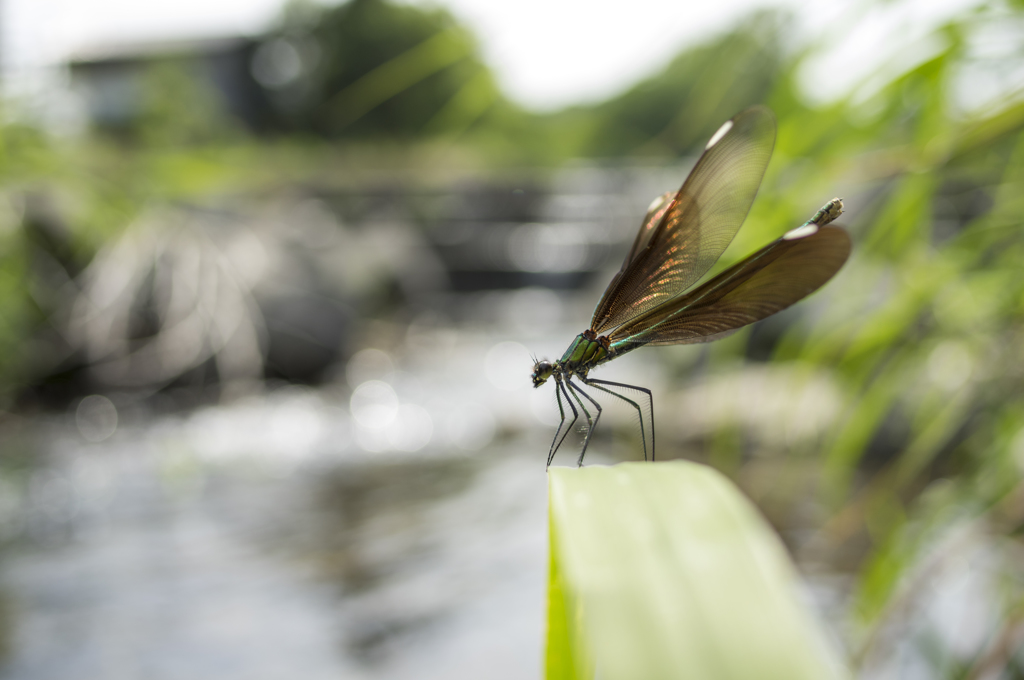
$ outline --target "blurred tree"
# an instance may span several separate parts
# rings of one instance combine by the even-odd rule
[[[281,28],[266,40],[254,57],[253,67],[258,80],[274,95],[283,128],[332,138],[409,140],[426,135],[462,132],[501,97],[489,70],[479,59],[476,41],[448,12],[400,5],[383,0],[354,0],[330,9],[315,8],[307,2],[292,3],[285,12]]]

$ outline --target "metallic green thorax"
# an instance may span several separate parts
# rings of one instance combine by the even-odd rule
[[[568,348],[558,363],[562,369],[571,373],[579,373],[585,376],[590,369],[613,358],[609,351],[610,345],[606,337],[597,338],[594,332],[588,329],[579,335]]]

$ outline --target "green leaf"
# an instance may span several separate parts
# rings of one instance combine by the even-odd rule
[[[756,510],[726,478],[707,467],[683,461],[662,464],[628,463],[612,467],[552,468],[549,472],[551,557],[546,674],[548,680],[666,678],[792,680],[846,677],[846,673],[799,601],[795,572],[780,541]]]

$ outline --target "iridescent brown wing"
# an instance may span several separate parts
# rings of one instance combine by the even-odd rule
[[[851,243],[848,235],[841,227],[829,226],[819,228],[809,223],[788,233],[690,292],[637,317],[615,330],[609,337],[614,348],[624,351],[643,345],[691,344],[710,341],[783,310],[821,287],[841,268],[850,253]]]
[[[729,245],[749,211],[773,149],[775,134],[774,117],[766,107],[755,107],[746,110],[725,123],[712,138],[689,176],[672,200],[661,206],[652,206],[620,270],[611,281],[595,310],[591,328],[600,334],[652,309],[681,293],[705,274]]]
[[[647,246],[657,227],[661,222],[679,191],[668,191],[655,199],[650,205],[632,246],[624,262],[620,272],[626,269],[628,265],[635,259],[637,254]]]

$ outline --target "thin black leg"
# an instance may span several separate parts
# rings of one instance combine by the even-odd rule
[[[558,440],[558,436],[561,431],[566,419],[564,408],[562,404],[561,392],[556,383],[556,399],[560,415],[560,421],[553,438],[549,451],[549,455],[547,459],[547,467],[550,467],[550,465],[556,450],[556,444]]]
[[[644,455],[644,460],[648,461],[648,454],[646,438],[646,430],[642,410],[638,403],[601,385],[605,381],[601,381],[592,379],[582,379],[585,384],[600,390],[626,402],[632,406],[637,410],[640,425]],[[653,446],[653,431],[652,433],[652,448]]]
[[[590,412],[580,398],[576,391],[578,387],[567,379],[566,384],[570,394],[573,396],[587,420],[587,435],[584,444],[584,451],[589,440],[589,434],[592,430],[595,421]]]
[[[562,428],[566,420],[564,411],[561,401],[561,395],[565,392],[565,388],[561,381],[557,379],[556,384],[556,396],[561,416],[561,420],[554,437],[547,461],[547,467],[550,467],[555,454],[567,435],[572,429],[579,416],[578,411],[566,392],[566,400],[572,411],[574,416],[563,433]],[[560,432],[562,432],[561,438],[558,437]]]
[[[584,456],[590,440],[602,413],[602,409],[599,403],[577,385],[573,384],[568,379],[566,382],[570,390],[574,394],[578,393],[582,395],[593,404],[597,411],[592,422],[589,423],[589,427],[578,461],[578,467],[582,467]],[[582,402],[580,402],[581,408],[584,408],[584,412],[589,416],[589,414],[583,406]]]
[[[652,443],[651,450],[651,461],[655,461],[655,434],[654,419],[653,396],[651,392],[648,388],[610,381],[594,379],[585,379],[584,383],[603,389],[597,385],[608,385],[636,390],[646,394],[648,398],[650,410],[650,427]],[[643,416],[640,407],[634,402],[621,395],[607,390],[603,390],[631,404],[637,408],[641,424],[642,437],[643,435]],[[644,439],[645,460],[647,459],[646,454],[646,439]]]

